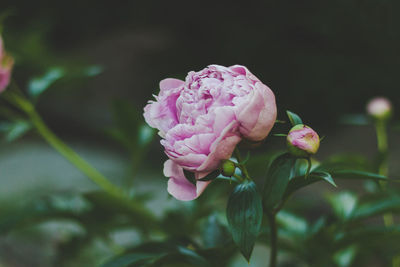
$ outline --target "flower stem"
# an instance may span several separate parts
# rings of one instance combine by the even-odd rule
[[[276,218],[275,213],[267,213],[267,216],[269,220],[270,232],[270,256],[269,267],[275,267],[277,262],[277,233]]]
[[[387,176],[388,174],[388,143],[387,138],[386,125],[385,121],[379,120],[381,121],[377,121],[375,125],[377,138],[378,148],[378,150],[382,157],[382,161],[380,162],[379,169],[379,174]]]
[[[242,158],[239,149],[236,147],[234,151],[235,156],[238,162],[238,166],[240,169],[243,175],[247,180],[251,180],[250,176],[246,167],[245,164],[242,164]]]
[[[384,120],[378,120],[375,124],[377,138],[378,148],[379,153],[382,158],[379,165],[378,170],[379,175],[388,176],[388,141],[387,134],[386,121]],[[384,224],[388,227],[393,225],[394,223],[393,215],[390,213],[385,213],[383,216]],[[380,184],[382,190],[386,190],[386,182],[381,181]]]
[[[240,176],[236,174],[234,174],[233,177],[234,177],[240,181],[241,183],[244,182],[244,179]]]
[[[113,184],[104,176],[82,158],[74,151],[64,143],[49,129],[35,109],[32,103],[21,94],[8,91],[3,94],[8,101],[25,112],[40,135],[56,150],[96,184],[105,191],[111,195],[119,197],[124,194],[122,190]]]

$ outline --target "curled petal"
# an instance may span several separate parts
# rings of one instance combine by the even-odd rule
[[[255,86],[255,90],[253,91],[249,102],[244,102],[242,106],[238,110],[238,115],[237,115],[240,125],[239,129],[242,135],[247,139],[254,141],[259,141],[263,139],[268,135],[272,128],[275,122],[277,114],[275,99],[273,92],[265,85],[259,82]]]
[[[241,137],[231,132],[231,130],[235,127],[237,123],[236,121],[232,121],[224,130],[218,138],[214,142],[211,147],[211,151],[207,158],[203,163],[198,169],[198,171],[211,171],[216,169],[220,164],[222,160],[230,158],[237,144],[241,141]]]
[[[160,87],[160,91],[163,92],[168,91],[172,89],[175,89],[179,87],[183,86],[184,82],[181,80],[172,78],[169,78],[161,80],[159,85]]]
[[[175,163],[171,160],[167,160],[164,165],[164,175],[169,178],[168,183],[168,187],[167,189],[169,193],[177,199],[183,201],[188,201],[198,198],[205,189],[210,182],[197,181],[196,186],[191,183],[185,178],[182,167]],[[208,173],[195,173],[196,178],[200,179],[208,174]]]

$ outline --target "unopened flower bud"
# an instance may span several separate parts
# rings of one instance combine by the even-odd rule
[[[236,167],[235,163],[229,160],[223,160],[221,164],[221,172],[224,176],[229,177],[233,176],[235,172],[236,168]]]
[[[370,100],[367,105],[367,113],[371,116],[376,119],[388,119],[391,115],[392,111],[392,107],[391,103],[387,98],[381,97],[377,97]]]
[[[0,37],[0,93],[5,90],[8,85],[10,81],[11,73],[14,62],[13,58],[6,53],[4,49],[3,42],[1,36]]]
[[[298,124],[292,128],[289,132],[287,136],[287,144],[289,152],[293,155],[297,157],[307,157],[312,154],[314,154],[319,150],[320,140],[318,134],[311,128],[307,126],[302,124]]]

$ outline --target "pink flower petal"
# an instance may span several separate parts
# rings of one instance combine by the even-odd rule
[[[183,85],[184,83],[184,81],[177,79],[172,78],[168,78],[161,81],[160,82],[159,86],[161,91],[167,91],[173,89],[174,89]]]
[[[202,172],[215,170],[220,164],[221,160],[230,158],[237,144],[241,141],[241,137],[230,132],[234,128],[237,123],[236,121],[232,121],[231,124],[226,127],[219,137],[215,141],[211,147],[211,152],[201,166],[197,170]]]
[[[246,138],[253,141],[259,141],[265,138],[268,134],[272,128],[275,123],[277,112],[275,101],[275,97],[271,90],[268,87],[261,83],[256,83],[250,102],[246,103],[245,107],[241,110],[239,107],[237,116],[240,123],[240,131],[243,135]]]
[[[167,160],[164,165],[164,175],[171,178],[168,181],[168,187],[167,189],[169,193],[177,199],[183,201],[188,201],[198,198],[205,189],[210,182],[197,181],[196,186],[189,182],[185,177],[182,168],[171,160]],[[200,176],[196,173],[196,177],[203,177],[209,173],[202,173]]]

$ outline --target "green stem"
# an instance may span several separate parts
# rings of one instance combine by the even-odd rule
[[[242,164],[242,159],[239,149],[236,147],[234,151],[235,156],[238,162],[238,166],[240,169],[242,173],[246,179],[251,180],[250,176],[246,167],[245,164]]]
[[[375,123],[377,139],[378,146],[378,150],[382,157],[382,160],[379,167],[379,174],[386,176],[388,175],[388,145],[386,127],[386,122],[381,120]]]
[[[40,135],[56,150],[67,159],[88,177],[96,184],[105,191],[111,195],[118,197],[120,197],[124,194],[122,190],[113,184],[105,177],[98,171],[88,163],[75,152],[64,143],[49,129],[40,116],[36,111],[32,103],[22,95],[10,92],[6,92],[4,96],[7,100],[19,108],[26,113],[37,130]]]
[[[280,203],[274,208],[273,213],[276,214],[280,211],[289,199],[291,196],[292,195],[288,195],[287,197],[282,199]]]
[[[308,178],[309,175],[311,170],[312,165],[311,158],[312,157],[307,157],[308,166],[307,169],[305,176],[305,178]]]
[[[378,171],[380,175],[387,176],[388,176],[388,142],[386,126],[386,121],[384,120],[378,120],[375,124],[377,139],[378,149],[379,153],[382,158],[381,162],[380,163]],[[393,215],[390,213],[385,213],[383,216],[384,224],[388,227],[393,225],[394,223]],[[381,181],[380,184],[382,190],[386,190],[386,182]]]
[[[233,177],[234,177],[240,181],[240,182],[244,182],[244,179],[240,176],[236,174],[234,174]]]
[[[270,232],[270,256],[269,267],[275,267],[277,262],[277,233],[276,218],[275,213],[267,213],[267,216],[269,220]]]

